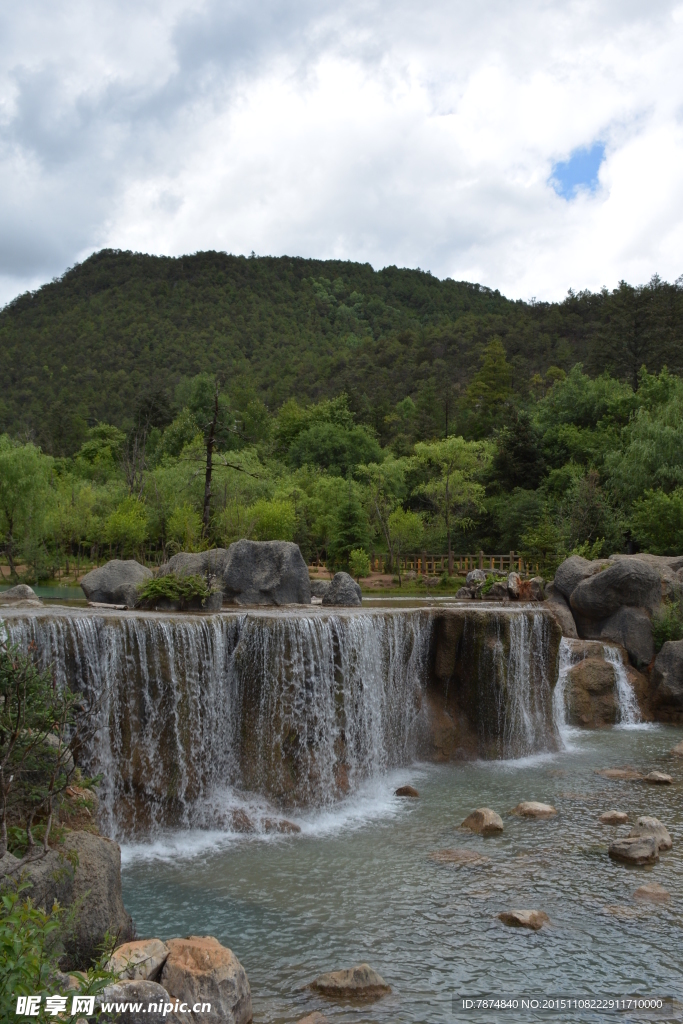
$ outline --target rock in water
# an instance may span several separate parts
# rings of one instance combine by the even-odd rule
[[[489,858],[473,850],[456,848],[436,850],[430,854],[430,859],[439,864],[452,867],[471,866],[486,866],[492,862]]]
[[[326,593],[322,598],[323,605],[328,606],[360,606],[362,603],[362,595],[361,588],[349,574],[344,572],[338,572],[334,576]]]
[[[138,599],[138,587],[153,577],[152,571],[134,560],[124,560],[114,559],[99,568],[93,570],[83,577],[81,585],[88,601],[105,604],[124,605],[128,608],[134,608]]]
[[[645,836],[649,836],[654,837],[658,844],[659,851],[664,851],[672,849],[673,844],[670,834],[667,829],[660,820],[652,816],[640,816],[631,830],[629,834],[628,838],[633,838]]]
[[[116,949],[107,965],[107,969],[117,974],[122,979],[156,981],[169,954],[169,950],[165,943],[155,937],[151,939],[134,941],[126,943]]]
[[[651,784],[662,785],[669,785],[673,783],[673,779],[669,774],[654,770],[649,773],[644,777],[644,781]]]
[[[417,798],[419,797],[419,793],[416,788],[410,785],[406,785],[398,788],[395,792],[395,796],[402,797]]]
[[[499,913],[498,918],[506,925],[510,927],[522,927],[537,931],[545,924],[550,924],[550,917],[544,911],[530,910],[512,910],[505,912]]]
[[[222,587],[225,601],[241,605],[265,605],[310,604],[311,596],[308,569],[298,546],[292,542],[278,541],[261,542],[241,540],[229,546],[222,573]]]
[[[502,819],[496,812],[489,808],[479,808],[471,813],[461,824],[461,827],[467,828],[476,834],[490,835],[502,832],[504,828]]]
[[[14,605],[34,607],[41,607],[43,603],[38,597],[31,587],[25,584],[20,584],[0,593],[0,605]]]
[[[658,842],[652,835],[638,837],[618,839],[609,846],[609,855],[612,859],[636,866],[642,866],[655,863],[659,858]]]
[[[167,992],[161,985],[147,980],[128,980],[106,986],[96,1000],[96,1004],[101,1005],[101,1002],[110,1003],[129,1004],[127,1009],[122,1013],[116,1014],[115,1018],[118,1024],[169,1024],[178,1020],[175,1014],[166,1013],[163,1008],[172,1002]],[[155,1011],[148,1008],[151,1004],[159,1008]],[[103,1019],[112,1020],[107,1013]]]
[[[350,969],[331,972],[319,976],[310,984],[311,988],[329,997],[343,999],[375,999],[391,992],[391,988],[377,972],[372,969],[369,965],[365,963]]]
[[[617,825],[626,824],[628,821],[628,816],[626,813],[615,810],[611,810],[601,814],[599,820],[602,824],[609,825]]]
[[[316,1011],[299,1020],[296,1024],[329,1024],[328,1019],[321,1013]]]
[[[544,819],[555,816],[557,813],[556,809],[551,805],[534,801],[525,801],[518,804],[510,813],[525,817]]]
[[[648,883],[635,890],[634,894],[634,898],[639,900],[657,903],[666,903],[670,901],[670,894],[664,887],[657,883]]]
[[[170,995],[191,1006],[197,1002],[211,1004],[211,1011],[197,1016],[205,1024],[248,1024],[252,1019],[252,1008],[250,988],[245,969],[231,950],[223,946],[213,937],[190,936],[184,939],[172,939],[167,942],[169,953],[161,974],[161,983]]]
[[[675,756],[683,757],[683,740],[671,749],[671,754]]]

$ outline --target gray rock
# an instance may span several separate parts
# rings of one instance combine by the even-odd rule
[[[669,785],[673,784],[673,778],[665,772],[654,770],[645,775],[643,781],[649,784],[658,785]]]
[[[324,598],[329,590],[331,584],[330,580],[311,579],[310,581],[311,593],[312,597]]]
[[[170,952],[162,970],[161,983],[171,995],[191,1007],[197,1003],[208,1003],[212,1006],[209,1012],[196,1015],[195,1019],[203,1024],[248,1024],[252,1019],[252,1008],[250,987],[245,970],[233,952],[219,943],[214,937],[189,936],[185,939],[170,939],[167,943]]]
[[[115,973],[123,980],[136,980],[155,981],[158,977],[169,954],[169,950],[165,943],[157,938],[142,940],[137,940],[125,943],[117,948],[107,964],[107,969]]]
[[[138,599],[138,586],[153,577],[152,571],[134,560],[124,560],[114,559],[85,575],[81,582],[81,586],[88,600],[97,603],[124,605],[128,608],[134,608]]]
[[[546,606],[556,619],[560,626],[563,636],[570,638],[578,639],[578,634],[574,618],[567,600],[559,589],[552,583],[545,586]]]
[[[507,578],[507,588],[509,595],[512,599],[518,599],[520,595],[520,590],[522,581],[518,572],[510,572]]]
[[[25,584],[20,584],[0,593],[0,605],[16,605],[41,607],[43,603],[37,596],[31,587]]]
[[[592,561],[577,555],[573,555],[566,559],[556,570],[554,581],[555,588],[568,600],[576,587],[585,579],[600,571],[603,566],[609,563],[605,560]]]
[[[297,544],[281,541],[260,542],[241,540],[229,546],[222,572],[222,587],[225,601],[240,605],[266,605],[311,604],[311,595],[308,569]]]
[[[323,605],[328,606],[360,606],[362,602],[362,595],[361,588],[350,575],[344,572],[339,572],[334,575],[327,593],[323,596],[322,601]]]
[[[545,597],[544,588],[545,580],[541,577],[534,577],[529,580],[528,587],[530,599],[537,601],[543,601]]]
[[[350,969],[335,971],[320,975],[311,984],[311,988],[331,998],[348,999],[375,999],[391,992],[391,988],[377,972],[365,963]]]
[[[623,606],[601,624],[600,633],[600,639],[611,641],[625,648],[629,655],[631,662],[637,666],[649,665],[655,654],[651,618],[644,609],[630,606]]]
[[[120,848],[115,842],[87,832],[68,832],[57,850],[50,850],[46,857],[27,863],[20,873],[32,886],[25,894],[30,895],[36,905],[49,908],[55,900],[65,907],[81,901],[73,936],[64,944],[71,963],[76,967],[85,967],[96,957],[107,932],[123,941],[129,940],[133,933],[132,921],[124,907],[121,893]],[[15,868],[20,861],[2,861]],[[77,860],[76,867],[71,860]]]
[[[631,828],[628,838],[635,838],[645,836],[653,837],[657,841],[659,851],[664,851],[672,849],[673,843],[669,832],[660,820],[655,817],[649,816],[642,816],[637,819],[636,824]]]
[[[468,587],[460,587],[456,593],[455,598],[459,600],[473,600],[473,595],[472,590]]]
[[[507,581],[496,581],[485,596],[486,599],[491,600],[509,600],[509,594]]]
[[[467,586],[475,586],[483,583],[486,581],[487,575],[483,569],[475,569],[468,572],[466,579]]]
[[[660,604],[662,591],[660,577],[656,569],[642,561],[628,561],[620,560],[609,565],[606,569],[586,578],[575,587],[570,598],[570,605],[574,612],[593,620],[603,620],[609,618],[623,606],[643,607],[652,610]]]
[[[216,548],[197,553],[189,552],[179,552],[157,570],[156,576],[163,576],[173,573],[180,576],[202,576],[210,579],[221,579],[228,556],[228,549]]]
[[[654,863],[659,859],[658,841],[651,835],[638,837],[628,837],[615,840],[609,847],[609,855],[612,859],[636,866],[642,866]]]
[[[139,1011],[128,1008],[123,1012],[103,1013],[102,1017],[104,1021],[115,1021],[119,1024],[166,1024],[174,1018],[163,1008],[172,1002],[167,991],[159,984],[148,980],[137,979],[123,981],[106,986],[96,1001],[99,1007],[106,1003],[133,1004],[142,1004]],[[150,1009],[150,1005],[159,1009]]]
[[[675,722],[683,722],[683,640],[665,642],[655,660],[652,676],[653,692],[652,703],[658,718]]]
[[[621,812],[617,810],[610,810],[601,814],[599,820],[602,824],[609,825],[617,825],[626,824],[628,821],[628,816],[625,812]]]

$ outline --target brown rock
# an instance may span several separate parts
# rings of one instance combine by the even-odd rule
[[[454,848],[452,849],[444,849],[435,851],[430,854],[430,859],[440,864],[448,866],[484,866],[491,863],[490,858],[471,850],[465,849]]]
[[[316,1011],[299,1020],[297,1024],[328,1024],[328,1018],[321,1013]]]
[[[640,837],[628,837],[614,841],[609,848],[609,856],[613,859],[636,866],[642,866],[655,863],[659,858],[659,852],[657,840],[652,836],[642,836]]]
[[[246,813],[246,812],[241,809],[232,810],[231,817],[231,824],[234,831],[242,833],[251,833],[256,831],[254,824]]]
[[[362,964],[350,969],[331,972],[320,975],[310,984],[311,988],[329,997],[343,999],[375,999],[391,992],[391,988],[378,973],[367,964]]]
[[[494,811],[489,808],[479,808],[471,813],[461,824],[461,827],[467,828],[476,834],[490,835],[502,832],[504,827],[501,817]]]
[[[551,805],[534,801],[523,801],[516,806],[510,813],[524,817],[544,819],[555,816],[557,813],[556,809]]]
[[[419,793],[416,788],[410,785],[407,785],[396,788],[395,795],[399,797],[419,798]]]
[[[683,741],[681,741],[673,748],[671,752],[673,755],[683,757]]]
[[[123,944],[115,950],[107,965],[107,969],[114,972],[122,979],[156,981],[169,954],[169,950],[165,943],[155,937],[151,939],[134,941]]]
[[[626,813],[615,810],[611,810],[601,814],[599,820],[602,824],[609,825],[617,825],[626,824],[628,821],[628,816]]]
[[[249,1024],[252,1019],[252,1009],[250,987],[244,968],[231,950],[223,946],[213,937],[190,936],[184,939],[172,939],[167,942],[169,953],[161,974],[161,983],[170,995],[190,1005],[197,1003],[211,1003],[211,1011],[201,1015],[202,1024]]]
[[[670,835],[667,829],[656,817],[648,816],[640,816],[629,834],[628,838],[634,838],[644,836],[651,836],[655,838],[658,844],[659,851],[664,851],[672,849],[673,843]]]
[[[635,769],[630,767],[624,767],[622,768],[609,768],[596,771],[596,774],[608,779],[629,781],[640,780],[643,778],[642,774]]]
[[[673,778],[669,775],[663,772],[654,770],[649,773],[644,777],[644,781],[651,784],[662,785],[669,785],[673,783]]]
[[[565,699],[568,724],[591,728],[597,728],[615,724],[619,721],[619,712],[615,689],[615,675],[613,666],[604,659],[603,652],[592,653],[568,670],[566,682]]]
[[[657,883],[648,883],[635,890],[634,895],[635,899],[651,902],[660,903],[666,903],[670,901],[670,894],[664,887]]]
[[[506,925],[510,927],[522,927],[537,931],[545,924],[550,924],[550,919],[546,913],[542,911],[532,910],[513,910],[497,914],[499,919]]]
[[[286,819],[276,819],[266,818],[263,822],[264,830],[268,833],[297,834],[301,832],[300,826]]]

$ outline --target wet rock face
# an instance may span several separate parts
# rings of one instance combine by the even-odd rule
[[[600,625],[599,638],[619,645],[625,648],[633,665],[638,666],[646,666],[650,664],[655,654],[651,619],[648,613],[642,608],[623,606]]]
[[[588,657],[571,668],[568,673],[565,694],[567,721],[569,725],[577,725],[589,728],[596,728],[618,723],[619,713],[617,698],[615,692],[615,680],[614,667],[600,657]]]
[[[653,690],[652,699],[653,707],[659,719],[676,723],[683,723],[683,641],[667,641],[662,647],[655,661],[652,676]]]
[[[191,936],[185,939],[172,939],[168,941],[169,953],[161,974],[161,983],[170,995],[191,1006],[200,1003],[210,1003],[210,1011],[196,1016],[206,1024],[249,1024],[252,1018],[251,992],[246,972],[234,953],[210,936],[203,937]]]
[[[551,612],[559,623],[563,636],[570,638],[577,639],[578,635],[576,624],[567,600],[555,584],[546,584],[545,590],[546,600],[546,606]]]
[[[153,577],[152,571],[134,560],[123,560],[115,559],[108,562],[103,566],[93,570],[83,577],[81,585],[88,601],[107,604],[121,605],[133,609],[138,601],[138,587]]]
[[[322,603],[326,606],[359,607],[362,603],[362,593],[359,585],[347,572],[338,572],[334,576],[327,590],[322,596]]]
[[[391,988],[378,973],[367,964],[362,964],[351,969],[335,971],[320,975],[309,985],[312,989],[328,997],[342,999],[376,999],[391,992]]]

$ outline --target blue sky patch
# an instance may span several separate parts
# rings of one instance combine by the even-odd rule
[[[568,200],[575,197],[579,189],[586,189],[592,192],[598,188],[598,174],[600,166],[604,158],[605,147],[603,142],[596,142],[590,148],[584,147],[573,151],[568,160],[554,164],[549,181],[558,195]]]

